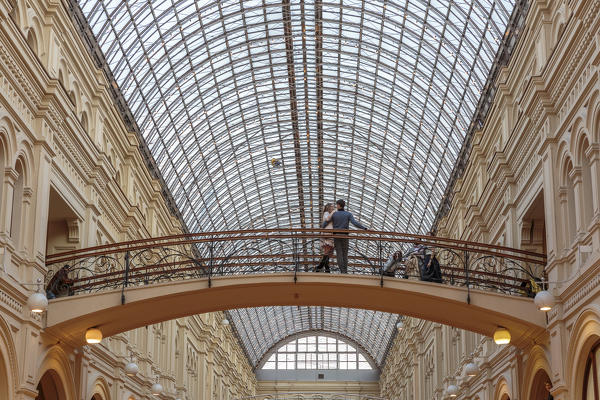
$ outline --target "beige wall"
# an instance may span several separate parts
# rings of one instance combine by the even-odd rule
[[[548,339],[543,343],[533,343],[523,349],[497,347],[486,338],[424,321],[411,321],[410,327],[398,336],[381,377],[382,395],[400,399],[445,398],[444,390],[451,383],[461,388],[459,399],[499,399],[507,393],[511,399],[536,399],[531,392],[538,371],[544,370],[554,382],[554,399],[580,399],[585,359],[591,345],[600,339],[600,68],[600,0],[532,0],[522,37],[508,66],[502,70],[496,82],[499,88],[484,127],[475,133],[471,155],[464,175],[456,182],[451,210],[438,224],[439,235],[538,250],[546,249],[548,256],[547,272],[551,290],[560,303],[548,314]],[[476,378],[464,377],[464,367],[472,353],[483,372]],[[582,245],[593,247],[591,253],[579,252]]]
[[[159,182],[152,178],[140,154],[136,135],[128,130],[113,104],[104,74],[95,67],[68,14],[67,3],[59,0],[0,0],[0,399],[32,399],[36,397],[38,384],[45,373],[49,380],[43,379],[50,392],[56,389],[61,400],[86,400],[95,395],[104,400],[156,398],[150,395],[150,386],[158,379],[165,388],[164,399],[224,399],[253,394],[255,390],[255,377],[230,327],[221,324],[223,313],[196,316],[149,326],[105,339],[101,345],[71,348],[42,331],[43,319],[29,312],[25,303],[34,286],[25,286],[46,275],[45,254],[111,242],[181,232],[181,224],[166,208]],[[133,379],[126,376],[123,369],[132,353],[141,369]]]

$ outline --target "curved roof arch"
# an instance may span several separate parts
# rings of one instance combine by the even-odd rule
[[[343,197],[361,222],[376,229],[423,233],[431,227],[504,32],[516,0],[173,0],[152,2],[145,0],[77,0],[156,163],[190,231],[265,228],[310,227],[318,225],[323,204]],[[263,343],[250,343],[252,319],[243,311],[231,311],[240,317],[233,322],[253,363],[261,357]],[[281,317],[291,311],[284,308],[255,311],[275,319],[270,330],[295,332],[305,328],[302,318]],[[359,343],[370,328],[353,324],[349,329],[332,320],[327,329],[347,336]],[[379,363],[394,330],[380,331],[379,348],[369,350]],[[238,249],[230,246],[224,253],[277,251],[278,243]],[[372,255],[375,248],[358,243],[355,250]],[[388,315],[377,322],[389,327],[396,316]],[[302,315],[324,313],[321,308],[307,308]],[[327,310],[329,314],[343,315],[344,310]],[[370,314],[364,310],[356,319],[363,320]],[[271,159],[280,160],[281,167],[272,167]]]
[[[380,368],[385,358],[391,338],[394,332],[398,317],[390,314],[377,311],[330,307],[286,306],[237,309],[228,311],[231,320],[241,338],[252,366],[257,368],[268,353],[276,349],[278,345],[299,335],[312,334],[336,335],[346,339],[355,344],[368,356],[376,368]]]
[[[291,334],[279,340],[270,347],[256,363],[255,369],[259,369],[263,367],[265,363],[271,355],[277,352],[281,347],[290,342],[297,339],[309,336],[324,336],[339,339],[355,347],[360,354],[362,354],[373,369],[379,369],[381,368],[366,349],[352,338],[340,333],[322,330],[309,330]]]

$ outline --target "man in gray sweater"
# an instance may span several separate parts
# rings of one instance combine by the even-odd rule
[[[337,210],[329,216],[328,220],[324,221],[322,228],[325,228],[330,221],[332,221],[334,230],[341,229],[349,229],[349,224],[351,223],[355,226],[361,229],[369,229],[364,226],[354,219],[352,213],[344,210],[345,205],[345,201],[340,199],[336,203]],[[341,273],[347,273],[348,256],[349,242],[348,238],[334,238],[334,245],[336,253],[337,264],[340,269]]]

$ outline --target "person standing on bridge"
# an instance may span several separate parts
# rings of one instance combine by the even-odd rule
[[[337,211],[329,215],[329,217],[322,223],[322,228],[326,227],[330,221],[333,223],[333,229],[336,230],[349,229],[349,224],[351,223],[358,228],[366,230],[368,228],[359,223],[350,212],[344,210],[345,206],[345,201],[341,199],[336,202]],[[336,255],[337,263],[341,273],[347,273],[348,256],[349,242],[349,238],[334,238],[334,244]]]
[[[329,259],[333,253],[334,243],[332,238],[325,238],[321,240],[321,247],[323,256],[320,262],[316,268],[315,267],[315,272],[319,272],[323,270],[330,274]],[[323,217],[322,222],[328,221],[329,216],[334,212],[334,208],[333,203],[327,203],[324,208],[323,213]],[[333,229],[333,225],[330,220],[325,227],[327,229]]]

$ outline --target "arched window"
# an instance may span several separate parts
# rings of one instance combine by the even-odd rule
[[[571,161],[569,161],[566,170],[566,175],[565,180],[567,192],[566,195],[566,205],[567,209],[566,212],[565,231],[568,232],[566,239],[565,248],[570,249],[573,242],[575,238],[577,233],[575,197],[575,192],[574,183],[572,178],[572,174],[574,170],[573,165]]]
[[[600,374],[599,369],[600,365],[600,341],[591,349],[587,359],[584,377],[583,400],[596,400],[600,399]]]
[[[581,153],[582,183],[582,188],[581,192],[582,198],[581,200],[583,216],[583,224],[582,229],[586,232],[593,217],[593,208],[592,179],[591,166],[590,161],[586,153],[589,148],[587,140],[585,140],[582,146]]]
[[[30,48],[33,50],[34,54],[38,55],[37,39],[34,31],[32,27],[28,30],[27,37],[27,42]]]
[[[88,117],[86,112],[84,110],[81,115],[81,119],[80,121],[83,128],[85,132],[89,132],[88,127]]]
[[[16,246],[19,242],[19,238],[21,225],[21,218],[23,202],[24,176],[22,164],[20,160],[16,162],[16,167],[15,169],[18,175],[14,185],[12,206],[10,235]]]
[[[313,335],[297,336],[277,348],[267,359],[261,369],[268,370],[329,370],[333,369],[346,370],[372,370],[373,368],[366,355],[356,346],[336,337],[324,335]]]

